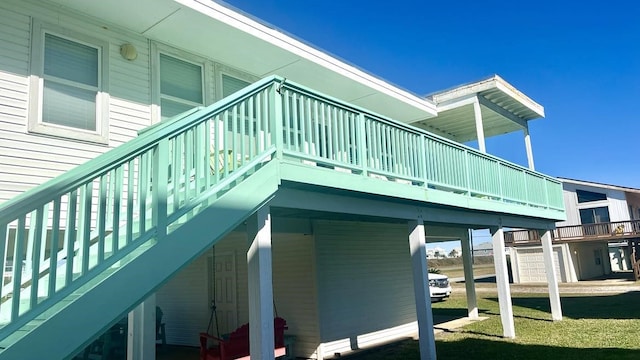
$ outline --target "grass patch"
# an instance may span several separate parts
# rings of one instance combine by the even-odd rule
[[[442,266],[444,267],[439,267],[440,273],[446,275],[450,278],[459,278],[464,277],[464,270],[459,266]],[[479,276],[486,275],[495,274],[495,268],[492,262],[489,264],[477,264],[473,266],[474,272],[474,276]]]
[[[561,296],[564,319],[559,322],[551,321],[549,300],[547,294],[513,294],[512,298],[516,333],[516,339],[503,339],[497,297],[495,292],[484,292],[478,296],[478,303],[481,316],[486,316],[490,318],[451,332],[439,334],[436,338],[436,351],[439,359],[566,359],[570,360],[599,359],[640,359],[640,341],[638,337],[640,326],[640,292],[595,296],[588,294],[566,295]],[[407,340],[366,353],[355,355],[359,359],[420,359],[417,341]],[[466,312],[466,300],[464,292],[456,292],[446,301],[433,304],[434,317],[455,316],[464,316]]]

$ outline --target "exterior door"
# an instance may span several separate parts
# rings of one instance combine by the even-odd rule
[[[237,296],[236,266],[235,261],[235,255],[232,253],[217,253],[213,262],[213,257],[209,257],[209,282],[209,298],[216,307],[216,312],[212,318],[211,331],[215,336],[219,330],[219,335],[230,333],[238,327]]]

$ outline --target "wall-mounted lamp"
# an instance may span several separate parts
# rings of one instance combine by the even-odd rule
[[[136,48],[131,44],[127,43],[120,46],[120,53],[122,57],[130,61],[132,61],[136,59],[138,55]]]

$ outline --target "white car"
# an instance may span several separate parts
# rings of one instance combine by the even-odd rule
[[[428,273],[429,280],[429,284],[430,296],[432,301],[440,301],[450,296],[452,289],[449,283],[449,278],[445,275],[433,273]]]

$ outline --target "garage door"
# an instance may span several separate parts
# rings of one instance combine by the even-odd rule
[[[517,259],[521,284],[522,283],[531,282],[547,282],[542,249],[538,248],[536,249],[517,249]],[[554,248],[553,253],[554,265],[558,281],[562,281],[562,272],[560,272],[562,260],[561,248]]]

